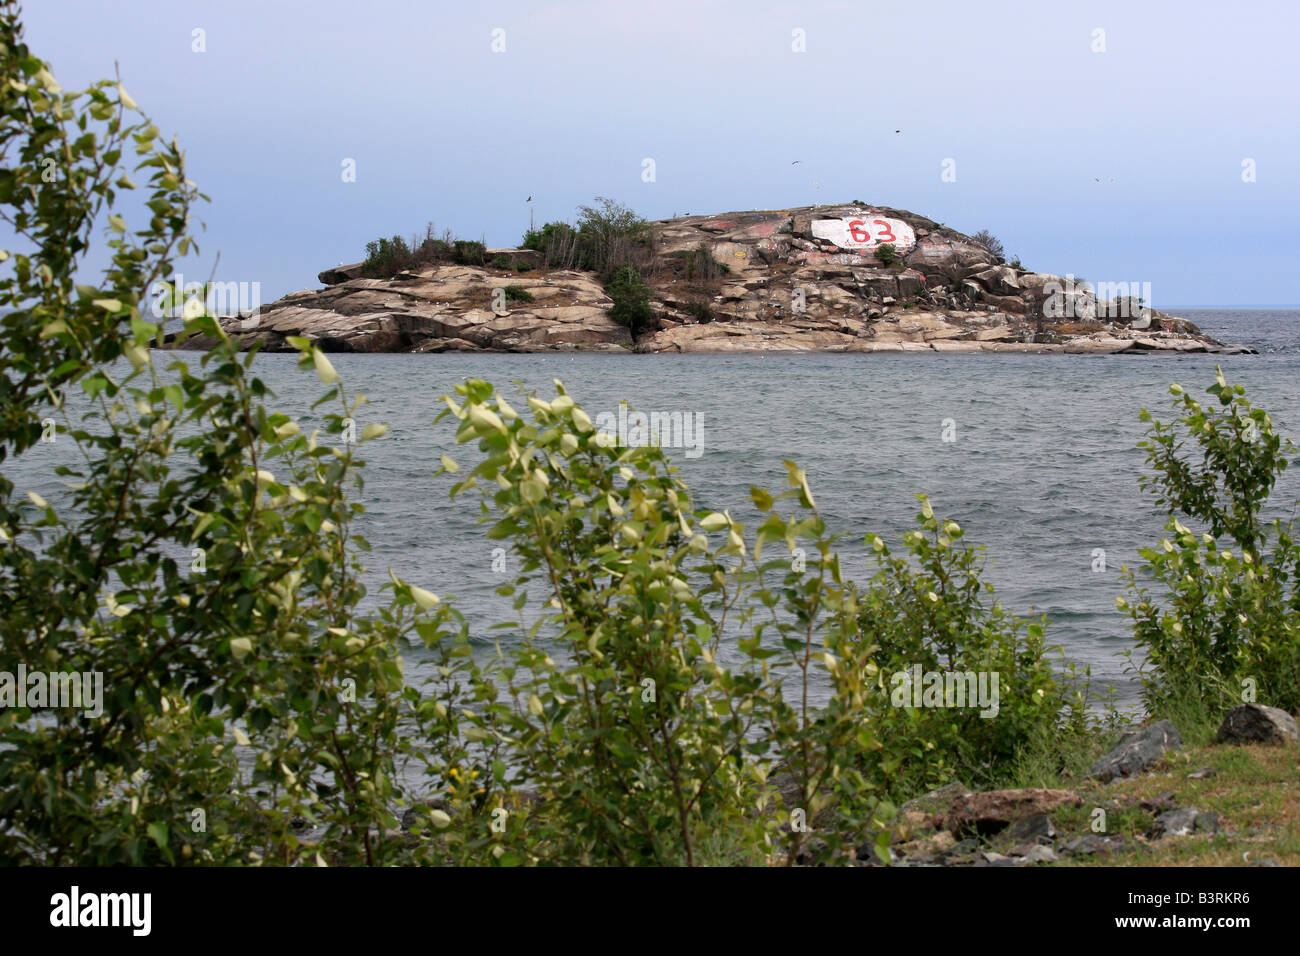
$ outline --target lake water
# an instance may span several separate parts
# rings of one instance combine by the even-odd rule
[[[1138,487],[1142,406],[1169,414],[1168,384],[1176,380],[1198,395],[1213,381],[1215,363],[1272,415],[1282,433],[1300,439],[1300,310],[1180,312],[1221,340],[1256,347],[1259,355],[1155,357],[991,354],[711,355],[332,355],[349,391],[370,397],[357,422],[388,421],[388,435],[366,445],[366,513],[357,528],[370,539],[376,592],[389,566],[406,579],[454,600],[486,643],[490,623],[514,618],[508,600],[492,593],[518,570],[511,556],[506,574],[494,573],[491,543],[477,522],[477,495],[449,502],[450,478],[431,478],[444,451],[463,465],[474,461],[474,445],[456,446],[451,419],[431,428],[443,394],[468,377],[484,378],[513,395],[516,381],[547,396],[558,377],[588,413],[616,412],[620,399],[643,411],[692,413],[704,425],[699,457],[669,450],[700,507],[726,508],[753,529],[749,486],[783,489],[786,457],[803,465],[830,529],[844,533],[845,572],[864,581],[873,567],[860,542],[871,531],[895,543],[917,513],[916,491],[929,494],[936,513],[962,523],[969,541],[987,546],[991,579],[1007,607],[1023,615],[1047,614],[1049,639],[1131,703],[1137,691],[1119,653],[1132,645],[1126,617],[1115,609],[1121,564],[1136,565],[1137,549],[1160,538],[1163,519]],[[278,395],[271,406],[295,416],[309,432],[322,387],[314,373],[298,371],[293,354],[259,355],[256,370]],[[19,485],[58,498],[58,478],[31,455],[4,465]],[[1300,474],[1286,475],[1274,499],[1289,512]],[[1096,548],[1106,551],[1107,571],[1093,571]],[[942,440],[947,418],[954,441]]]

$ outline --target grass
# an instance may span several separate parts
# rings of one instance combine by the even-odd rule
[[[1225,745],[1192,748],[1170,753],[1157,771],[1107,785],[1077,790],[1085,802],[1084,808],[1058,813],[1055,822],[1064,839],[1090,832],[1088,815],[1093,807],[1116,803],[1120,812],[1107,814],[1108,834],[1122,834],[1130,850],[1107,857],[1084,857],[1076,865],[1171,866],[1185,865],[1234,866],[1271,857],[1281,865],[1300,866],[1300,747],[1269,745]],[[1172,791],[1176,805],[1219,814],[1219,833],[1148,839],[1145,834],[1154,823],[1156,813],[1140,809],[1141,801],[1151,799]],[[1204,768],[1215,770],[1215,776],[1189,781],[1186,775]]]
[[[1300,746],[1214,744],[1220,718],[1201,702],[1167,705],[1161,712],[1178,728],[1184,748],[1170,752],[1147,772],[1134,777],[1103,784],[1086,776],[1093,762],[1117,741],[1118,729],[1043,742],[1024,753],[1005,788],[1052,788],[1072,790],[1084,800],[1081,807],[1059,809],[1050,815],[1058,832],[1057,847],[1076,837],[1091,834],[1092,814],[1099,807],[1106,810],[1105,830],[1097,835],[1123,837],[1124,848],[1112,853],[1062,857],[1061,866],[1239,866],[1269,858],[1282,865],[1300,866]],[[1175,807],[1218,813],[1218,833],[1197,832],[1187,836],[1148,837],[1162,809],[1146,809],[1141,804],[1172,792]],[[988,848],[1005,854],[1012,842],[1002,834],[987,841]],[[1188,779],[1189,774],[1207,768],[1215,773],[1205,779]]]

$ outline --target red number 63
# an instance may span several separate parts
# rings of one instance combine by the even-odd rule
[[[853,241],[867,243],[872,241],[872,236],[862,220],[852,220],[848,225]],[[880,227],[875,240],[884,243],[896,242],[897,238],[894,234],[888,221],[882,219],[872,220],[872,225]]]

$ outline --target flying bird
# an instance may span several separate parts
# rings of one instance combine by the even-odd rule
[[[901,133],[901,130],[896,129],[895,132],[897,134]]]
[[[791,163],[792,165],[801,163],[801,161],[796,160]]]
[[[526,202],[531,202],[533,199],[534,198],[530,195],[526,200]]]

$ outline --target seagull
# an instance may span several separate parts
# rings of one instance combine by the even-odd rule
[[[796,160],[791,163],[791,165],[798,164],[802,162],[797,160]]]
[[[901,133],[901,130],[896,129],[895,132],[897,134]]]
[[[533,199],[534,198],[530,195],[526,200],[526,202],[531,202]]]

